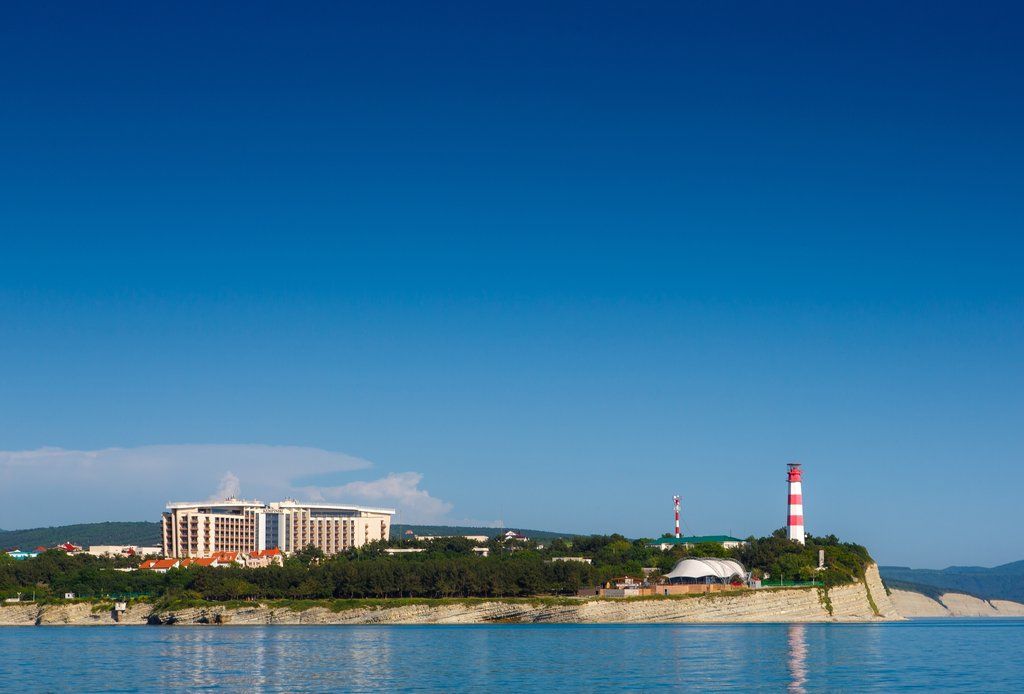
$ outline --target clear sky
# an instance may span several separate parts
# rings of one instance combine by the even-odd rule
[[[765,534],[785,523],[785,463],[804,462],[807,531],[860,540],[883,562],[919,566],[1001,563],[1024,558],[1021,512],[1024,439],[1024,107],[1019,5],[1012,3],[586,3],[220,3],[214,8],[154,3],[34,3],[5,9],[0,45],[0,528],[84,521],[157,519],[165,501],[237,489],[245,496],[285,494],[398,506],[400,521],[475,522],[568,531],[654,536],[671,529],[671,496],[683,495],[685,530],[696,533]]]

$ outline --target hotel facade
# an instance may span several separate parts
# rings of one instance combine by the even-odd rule
[[[171,502],[162,517],[162,545],[164,557],[197,558],[208,557],[218,552],[258,552],[269,549],[279,549],[287,555],[312,545],[329,555],[389,537],[391,520],[394,509],[368,508],[341,504],[303,503],[290,500],[265,504],[258,501],[228,499],[217,502]]]

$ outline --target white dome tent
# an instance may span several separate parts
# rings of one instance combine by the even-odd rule
[[[744,567],[739,563],[730,559],[706,558],[687,558],[678,562],[674,568],[665,577],[670,584],[707,584],[741,582],[745,581],[748,575]]]

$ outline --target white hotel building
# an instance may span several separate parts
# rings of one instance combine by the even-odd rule
[[[208,557],[215,552],[237,552],[246,553],[277,548],[288,555],[312,544],[329,555],[389,537],[391,519],[395,509],[368,508],[343,504],[303,503],[290,500],[266,504],[233,498],[215,502],[170,502],[162,518],[163,554],[168,557],[185,558]]]

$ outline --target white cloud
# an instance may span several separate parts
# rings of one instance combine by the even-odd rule
[[[210,498],[213,500],[217,500],[240,497],[240,480],[233,472],[227,471],[221,479],[220,484],[216,492]]]
[[[453,507],[451,503],[436,498],[430,495],[428,491],[419,487],[423,477],[420,473],[414,472],[390,473],[386,477],[371,481],[355,481],[335,487],[322,487],[308,490],[310,494],[317,494],[320,499],[331,501],[361,501],[368,504],[391,505],[400,510],[400,516],[396,521],[406,523],[410,522],[431,523],[443,521]]]
[[[206,444],[202,445],[162,445],[91,450],[52,448],[0,452],[0,528],[8,529],[109,520],[157,520],[166,502],[211,499],[211,489],[217,489],[214,497],[241,496],[269,501],[288,497],[395,506],[404,520],[441,521],[453,506],[419,488],[423,476],[415,472],[394,473],[373,481],[348,483],[336,486],[309,484],[309,479],[327,478],[372,467],[370,461],[338,452],[309,447],[248,444]]]

